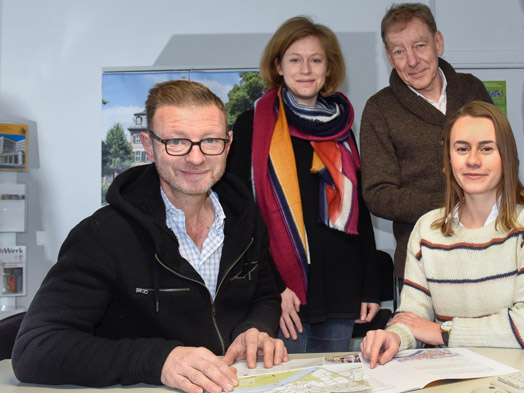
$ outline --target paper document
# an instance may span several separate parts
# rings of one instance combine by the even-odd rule
[[[375,392],[381,392],[394,393],[420,389],[433,381],[449,379],[464,379],[489,377],[520,371],[464,348],[433,348],[429,349],[408,350],[399,352],[393,360],[383,366],[379,365],[373,369],[369,369],[369,362],[363,361],[364,372],[368,374]]]
[[[249,369],[245,362],[235,363],[239,384],[234,391],[238,393],[267,392],[289,393],[294,392],[320,393],[365,391],[387,393],[398,393],[421,389],[429,383],[438,380],[490,377],[520,371],[463,348],[435,348],[411,350],[399,352],[393,360],[385,365],[370,369],[367,361],[361,361],[361,353],[356,353],[335,357],[319,357],[304,359],[295,359],[267,370],[260,361],[255,369]]]

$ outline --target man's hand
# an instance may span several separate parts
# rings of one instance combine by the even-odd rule
[[[256,328],[251,328],[238,336],[232,342],[225,355],[224,360],[228,365],[232,365],[236,360],[245,358],[250,369],[256,367],[257,355],[263,355],[264,365],[266,368],[270,368],[274,365],[279,365],[284,361],[285,363],[288,359],[287,351],[282,340],[272,338],[266,333],[258,331]]]
[[[163,366],[161,374],[161,383],[171,388],[175,388],[190,393],[202,393],[205,391],[212,393],[220,393],[223,391],[231,392],[238,383],[236,375],[236,370],[228,365],[225,361],[219,358],[206,348],[186,347],[179,346],[172,350],[168,356]]]
[[[300,309],[300,301],[296,293],[287,287],[281,294],[281,302],[282,314],[280,318],[280,328],[285,338],[290,338],[290,337],[294,340],[298,338],[296,330],[302,334],[303,329],[298,312]]]
[[[430,345],[444,345],[439,323],[433,322],[409,312],[403,312],[395,315],[393,319],[387,324],[389,326],[398,323],[404,324],[410,329],[417,340]]]
[[[360,324],[364,323],[371,322],[377,313],[380,309],[380,304],[374,303],[368,303],[364,302],[362,303],[361,304],[361,310],[360,314],[361,316],[360,318],[355,320],[355,323],[359,323]]]
[[[360,347],[362,354],[365,359],[370,361],[370,368],[374,368],[376,366],[377,362],[382,365],[390,361],[398,351],[400,344],[400,338],[398,334],[382,330],[376,330],[372,331],[369,331],[361,342]]]

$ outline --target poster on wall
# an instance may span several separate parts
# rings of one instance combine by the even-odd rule
[[[507,117],[507,108],[506,81],[483,81],[484,84],[492,100],[494,105],[497,106]]]
[[[133,166],[146,164],[150,162],[140,141],[140,133],[148,130],[146,114],[144,105],[149,89],[158,83],[170,80],[189,80],[202,83],[217,95],[224,102],[228,115],[228,127],[231,129],[237,116],[244,111],[252,108],[254,103],[264,92],[264,84],[260,78],[257,70],[250,69],[242,70],[231,70],[184,70],[162,71],[114,71],[102,73],[102,122],[101,145],[102,153],[101,198],[102,204],[106,203],[105,198],[108,188],[115,177],[120,173]]]
[[[28,125],[24,124],[20,124],[0,123],[0,170],[23,171],[27,171],[27,143]]]

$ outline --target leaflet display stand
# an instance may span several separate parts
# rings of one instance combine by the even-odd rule
[[[0,319],[25,311],[25,308],[17,307],[16,298],[27,294],[26,287],[26,246],[17,243],[17,233],[26,232],[26,185],[18,182],[17,172],[27,170],[27,139],[28,125],[0,122]]]

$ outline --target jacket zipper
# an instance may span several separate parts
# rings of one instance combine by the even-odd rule
[[[163,289],[159,289],[159,292],[188,292],[189,290],[189,288],[167,288]],[[139,293],[147,295],[149,292],[153,292],[155,290],[152,288],[136,288],[136,293]]]
[[[202,283],[198,281],[188,277],[182,275],[165,265],[160,259],[156,253],[155,258],[159,263],[163,267],[177,276],[184,279],[191,281],[204,287],[207,291],[209,295],[211,305],[212,313],[212,318],[215,329],[219,338],[222,350],[222,355],[226,354],[225,353],[225,344],[221,333],[218,327],[215,317],[216,311],[216,307],[212,295],[207,287]],[[251,246],[255,239],[251,238],[249,243],[239,256],[230,266],[224,274],[222,279],[218,285],[216,290],[216,294],[215,299],[218,294],[220,288],[226,277],[229,273]]]

